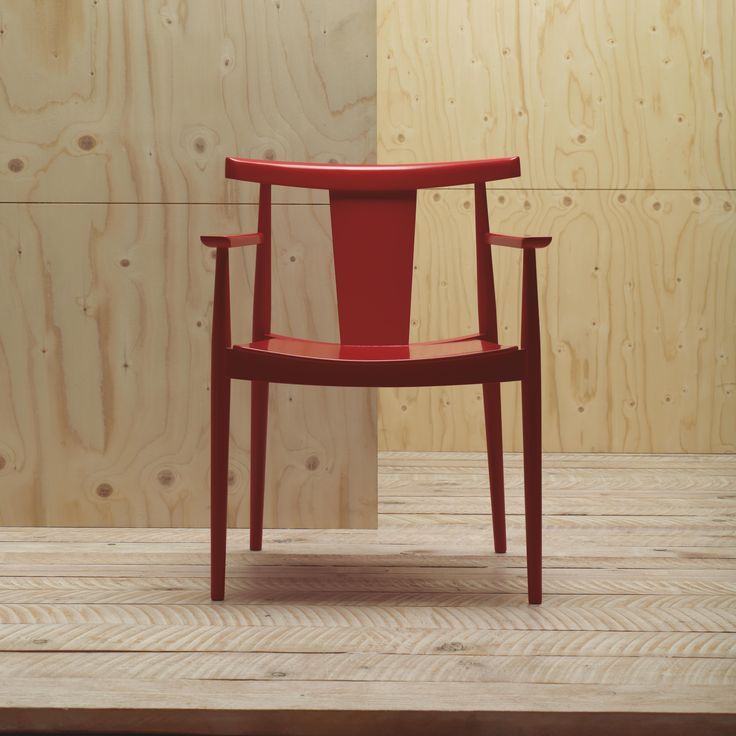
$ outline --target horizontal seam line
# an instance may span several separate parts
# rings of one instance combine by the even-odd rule
[[[258,205],[258,201],[215,201],[193,202],[169,201],[78,201],[56,200],[0,200],[0,204],[39,204],[80,205],[176,205],[184,206],[239,205]],[[625,187],[589,188],[503,187],[491,187],[492,191],[530,191],[569,192],[616,192],[620,191],[639,192],[721,192],[736,193],[736,188],[629,188]],[[272,205],[287,206],[330,206],[325,202],[273,202]],[[435,187],[423,189],[425,191],[473,191],[472,187]]]

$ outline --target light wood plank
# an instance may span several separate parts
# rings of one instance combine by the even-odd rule
[[[268,540],[271,545],[280,545],[288,542],[339,546],[344,549],[351,544],[407,545],[416,547],[436,544],[446,536],[462,531],[470,548],[482,549],[488,543],[491,526],[490,517],[456,514],[453,523],[442,523],[442,514],[429,515],[432,521],[424,523],[425,514],[413,514],[410,523],[406,523],[402,514],[399,523],[392,523],[393,514],[383,516],[379,533],[349,537],[324,531],[312,536],[305,536],[298,530],[269,535]],[[576,548],[582,551],[593,549],[598,542],[601,547],[635,547],[664,546],[672,548],[693,546],[733,548],[736,535],[736,518],[716,529],[667,529],[629,528],[621,529],[612,525],[575,529],[575,523],[581,516],[562,517],[569,524],[545,529],[545,538],[550,548]],[[99,545],[67,542],[49,544],[45,550],[37,550],[38,543],[5,543],[0,544],[0,553],[17,559],[25,552],[44,554],[51,559],[54,554],[74,551],[107,554],[115,543],[103,543]],[[166,554],[170,553],[160,545],[127,543],[127,549],[112,552],[118,560],[128,554],[135,556],[160,550]],[[517,515],[507,527],[510,535],[516,539],[523,538],[523,517]],[[174,554],[188,555],[207,551],[205,544],[187,545],[180,543]],[[242,535],[231,543],[231,551],[244,552]],[[606,532],[605,542],[599,541],[602,530]],[[675,516],[676,522],[684,519]]]
[[[272,556],[316,550],[349,556],[373,548],[376,552],[392,549],[404,550],[408,552],[434,554],[442,553],[444,540],[456,534],[462,534],[464,547],[471,554],[490,553],[490,525],[489,521],[480,525],[458,523],[425,528],[418,525],[381,528],[377,531],[337,530],[275,530],[268,532],[263,553],[250,553],[245,533],[235,538],[228,548],[237,559],[244,557],[255,564]],[[593,556],[603,550],[617,549],[623,553],[629,547],[635,551],[659,545],[670,550],[699,548],[727,556],[736,546],[736,535],[728,531],[685,535],[681,533],[653,534],[646,530],[629,530],[625,532],[607,529],[602,539],[600,530],[572,530],[568,528],[545,532],[546,548],[552,553],[573,552]],[[110,561],[130,562],[160,553],[159,565],[169,561],[193,561],[209,554],[209,543],[180,543],[173,549],[156,544],[130,543],[119,546],[114,543],[67,543],[7,542],[0,545],[0,559],[9,562],[22,561],[24,554],[29,554],[28,561],[52,560],[66,554],[61,564],[82,561],[85,554],[90,555],[98,565]],[[516,526],[512,535],[510,552],[523,551],[524,534],[520,526]],[[443,548],[461,549],[462,545],[453,540]],[[286,554],[282,545],[290,545]]]
[[[62,679],[67,677],[163,680],[182,679],[251,681],[255,680],[371,682],[379,681],[406,682],[543,683],[552,681],[562,684],[665,686],[669,684],[709,685],[736,685],[736,661],[713,658],[697,658],[599,657],[594,671],[587,657],[565,656],[483,656],[463,654],[417,655],[342,652],[338,653],[298,653],[206,652],[190,653],[168,652],[36,652],[0,652],[0,664],[7,677],[28,679],[52,677]]]
[[[268,627],[102,624],[5,624],[0,627],[0,651],[85,651],[280,652],[371,652],[389,654],[453,654],[508,656],[556,656],[636,658],[640,656],[665,658],[685,657],[733,659],[736,654],[734,635],[705,632],[688,633],[581,631],[491,631],[403,629],[399,631],[377,627],[363,627],[359,629],[314,627]]]
[[[383,554],[377,553],[375,544],[362,547],[351,546],[352,552],[337,554],[299,544],[290,555],[268,553],[248,560],[246,554],[228,567],[228,577],[248,577],[255,567],[267,571],[284,566],[292,566],[299,570],[321,565],[328,569],[360,571],[376,567],[389,569],[410,567],[438,570],[481,570],[485,571],[524,570],[523,542],[518,545],[519,554],[491,556],[490,545],[480,554],[470,554],[454,548],[429,554],[401,547],[390,548]],[[609,548],[598,551],[594,556],[578,554],[572,560],[568,555],[545,550],[545,569],[604,570],[674,570],[691,572],[699,570],[730,571],[736,568],[731,553],[709,548]],[[156,577],[185,575],[192,577],[209,577],[209,561],[204,554],[181,562],[168,555],[161,561],[153,554],[135,556],[131,562],[120,562],[119,558],[98,564],[78,560],[57,567],[59,576],[129,576],[149,572]],[[11,575],[28,576],[45,575],[53,561],[50,555],[35,556],[28,562],[4,561],[3,566]]]
[[[4,590],[2,598],[3,603],[11,606],[98,605],[205,606],[210,602],[209,591],[180,589],[176,586],[172,589],[123,589],[117,590],[84,588],[72,590],[37,590],[20,589]],[[407,605],[421,607],[430,604],[451,607],[487,607],[504,600],[503,596],[513,596],[514,601],[518,600],[518,594],[523,592],[523,586],[516,586],[518,593],[503,593],[496,590],[463,592],[437,590],[410,592],[397,586],[387,590],[370,586],[366,589],[353,590],[351,586],[328,586],[333,592],[341,592],[341,601],[347,606],[390,607]],[[302,584],[291,588],[284,584],[274,585],[266,583],[237,588],[228,594],[228,601],[238,605],[258,606],[273,603],[292,603],[305,606],[308,602],[319,602],[324,593],[322,589],[315,593],[320,580],[311,580],[312,588]],[[631,594],[603,594],[590,585],[586,594],[597,597],[608,595],[611,607],[629,605],[632,599],[653,594],[643,592],[635,596]],[[730,610],[736,615],[736,604],[728,605],[728,594],[713,593],[706,595],[699,591],[704,604]],[[579,597],[573,593],[561,594],[553,589],[546,595],[561,600],[566,596]],[[676,598],[695,594],[678,594],[671,596],[678,605],[685,600]]]
[[[462,542],[456,538],[447,541],[436,529],[425,532],[420,529],[406,530],[400,529],[372,531],[344,530],[274,530],[266,533],[263,552],[250,552],[245,533],[229,547],[232,559],[251,564],[272,564],[274,560],[305,555],[343,556],[350,561],[359,559],[361,555],[373,556],[410,554],[416,556],[439,557],[445,554],[461,554],[464,550],[469,556],[491,554],[490,530],[474,529],[455,525],[446,529],[446,534],[462,534]],[[5,543],[0,550],[0,560],[7,563],[85,564],[91,556],[97,564],[151,562],[158,564],[203,564],[209,554],[209,544],[178,544],[175,550],[159,545],[129,543],[119,548],[113,543],[77,543],[71,547],[64,543],[19,543]],[[636,543],[643,540],[637,535],[604,535],[592,532],[571,537],[568,533],[548,535],[545,546],[550,555],[577,554],[581,557],[594,557],[601,554],[637,557],[655,553],[674,555],[701,554],[708,557],[728,557],[736,547],[726,538],[704,539],[701,545],[688,544],[700,540],[686,539],[662,548]],[[510,541],[509,553],[504,557],[492,556],[498,562],[524,552],[524,538],[516,534]]]
[[[736,530],[736,518],[715,519],[705,516],[666,517],[652,516],[620,516],[552,515],[546,514],[544,518],[545,532],[556,536],[562,533],[589,533],[594,530],[608,530],[620,535],[645,532],[649,534],[666,536],[671,534],[698,539],[712,535],[718,537],[732,535]],[[461,524],[470,529],[482,528],[489,529],[490,514],[435,514],[420,513],[416,514],[382,514],[380,521],[381,529],[417,527],[446,529]],[[507,529],[518,530],[524,529],[524,519],[522,515],[507,515]]]
[[[700,532],[721,534],[731,532],[736,524],[736,518],[715,518],[699,515],[677,517],[655,516],[557,515],[545,514],[544,521],[545,532],[554,532],[561,530],[576,531],[604,529],[625,533],[630,530],[646,530],[653,534],[661,533],[692,532],[695,539]],[[55,527],[6,527],[0,529],[0,544],[11,542],[36,542],[43,541],[72,544],[78,542],[100,542],[111,543],[109,529]],[[490,513],[468,514],[433,514],[429,513],[403,514],[392,513],[380,515],[380,529],[407,527],[450,527],[461,524],[469,528],[489,528]],[[163,544],[172,545],[185,543],[208,542],[210,529],[200,528],[179,529],[158,528],[148,531],[138,528],[120,529],[113,543],[118,546],[133,543]],[[507,514],[507,528],[516,530],[525,527],[522,514]],[[242,532],[230,529],[229,538],[233,544],[243,537]],[[480,488],[475,495],[486,496]]]
[[[629,703],[631,711],[678,713],[733,713],[732,689],[727,686],[671,686],[656,688],[622,685],[614,689],[602,685],[574,686],[561,684],[525,685],[526,693],[521,687],[503,683],[447,683],[440,689],[429,683],[408,683],[397,689],[396,684],[388,682],[360,683],[253,682],[245,689],[242,683],[199,681],[185,685],[140,679],[132,680],[69,678],[65,683],[53,678],[17,678],[0,684],[0,697],[5,708],[24,707],[34,700],[32,693],[43,693],[46,708],[62,707],[99,709],[101,695],[107,708],[138,709],[186,709],[209,708],[215,711],[236,707],[240,711],[278,710],[295,711],[309,703],[309,709],[334,710],[355,709],[356,702],[361,701],[360,710],[389,711],[407,709],[429,711],[471,711],[482,710],[576,712],[608,713],[624,701]],[[70,699],[68,688],[74,686]]]
[[[654,631],[731,632],[736,625],[736,605],[731,595],[643,595],[639,596],[593,595],[546,596],[543,610],[524,606],[525,594],[499,594],[484,596],[461,594],[433,596],[431,601],[421,595],[369,594],[340,594],[338,603],[326,601],[324,592],[277,595],[271,593],[266,600],[248,597],[243,604],[232,602],[219,605],[174,603],[68,604],[0,604],[0,620],[4,623],[49,623],[66,624],[95,623],[236,625],[269,627],[274,625],[339,627],[368,626],[444,629],[448,627],[467,629]]]
[[[577,469],[594,468],[601,470],[616,469],[620,471],[636,470],[677,469],[704,472],[720,470],[736,476],[736,453],[691,454],[619,453],[556,453],[544,454],[543,469],[572,467]],[[473,468],[487,468],[487,456],[485,450],[481,452],[437,451],[428,452],[408,451],[380,451],[379,456],[381,473],[390,468],[392,472],[416,472],[418,466],[425,472],[430,472],[435,468],[464,472]],[[519,452],[505,452],[504,457],[504,468],[514,469],[523,467],[523,454]]]
[[[639,514],[646,516],[657,514],[664,516],[689,516],[693,501],[686,497],[658,497],[650,494],[639,499],[633,499],[634,494],[623,495],[619,492],[611,493],[586,491],[577,495],[567,494],[563,497],[547,497],[544,502],[545,510],[552,514],[583,515],[614,515],[629,516]],[[481,496],[392,496],[379,501],[379,513],[460,513],[477,514],[486,512],[489,500]],[[703,513],[730,519],[734,516],[732,495],[703,500],[699,510]],[[507,513],[523,514],[523,498],[509,495],[507,502]],[[637,501],[636,509],[632,509],[633,500]]]
[[[252,566],[229,571],[227,590],[240,597],[245,593],[330,591],[367,592],[523,593],[526,589],[526,577],[523,568],[505,567],[494,568],[492,573],[485,569],[467,568],[440,569],[403,567],[352,567],[310,568],[285,564],[281,566]],[[25,593],[53,596],[58,592],[84,595],[86,591],[114,593],[124,591],[147,593],[154,591],[189,591],[193,596],[209,589],[209,583],[202,569],[189,568],[187,577],[178,566],[168,570],[157,567],[154,571],[139,565],[137,577],[134,566],[122,564],[105,566],[53,565],[53,574],[44,566],[8,566],[0,582],[3,598],[13,594],[17,602],[26,602]],[[545,575],[545,590],[552,594],[655,594],[704,593],[726,594],[736,592],[736,574],[731,570],[709,569],[681,570],[675,578],[668,569],[649,569],[644,577],[633,575],[626,569],[600,569],[593,571],[571,566],[566,568],[550,568]]]
[[[682,469],[657,468],[624,473],[620,469],[572,468],[548,468],[543,461],[543,486],[545,493],[563,496],[569,492],[601,490],[608,492],[634,493],[644,495],[648,493],[666,494],[699,491],[705,496],[715,493],[727,494],[736,492],[736,472],[731,472],[727,469],[698,469],[697,473],[683,473]],[[418,492],[431,489],[477,490],[479,486],[488,485],[488,467],[472,468],[464,467],[460,468],[436,466],[428,472],[425,468],[402,469],[397,473],[391,465],[381,466],[381,490],[384,495],[393,495],[398,488],[411,488]],[[504,472],[504,486],[511,494],[523,490],[523,468],[516,467]]]

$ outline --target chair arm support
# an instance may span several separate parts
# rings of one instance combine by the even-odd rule
[[[488,232],[485,237],[487,244],[518,248],[523,250],[544,248],[549,245],[552,239],[551,236],[518,236],[493,233]]]
[[[220,248],[232,248],[250,245],[258,245],[263,243],[263,237],[262,233],[246,233],[248,234],[224,235],[205,235],[200,238],[201,242],[207,247]]]
[[[527,352],[527,362],[538,365],[540,360],[540,335],[538,289],[537,284],[536,253],[532,248],[523,252],[521,315],[521,348]]]

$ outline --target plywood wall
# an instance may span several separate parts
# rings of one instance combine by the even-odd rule
[[[3,1],[0,6],[0,316],[0,524],[134,526],[203,526],[208,524],[209,344],[214,260],[198,243],[200,233],[255,229],[255,189],[223,180],[225,155],[324,161],[375,161],[375,5],[371,0],[283,2],[257,0],[125,2],[121,0]],[[266,525],[283,526],[373,526],[376,518],[375,397],[371,390],[280,387],[271,390]],[[274,328],[304,337],[337,338],[329,217],[324,201],[276,190],[274,220]],[[230,523],[247,526],[248,384],[239,384],[233,399]],[[237,254],[231,282],[241,290],[235,306],[234,339],[248,340],[253,253]]]
[[[736,451],[736,44],[736,5],[730,0],[651,0],[537,0],[528,3],[505,0],[378,0],[378,157],[381,162],[406,162],[521,155],[523,177],[489,187],[489,208],[494,229],[554,235],[550,251],[540,256],[545,446],[546,451],[717,452]],[[475,327],[471,191],[425,192],[418,217],[412,339],[430,339],[465,333]],[[379,436],[382,447],[394,450],[484,450],[482,403],[476,387],[380,391]],[[518,254],[497,252],[501,340],[518,340]],[[518,390],[511,384],[504,389],[505,447],[521,449]]]
[[[539,259],[543,338],[545,445],[547,450],[719,452],[736,450],[736,8],[730,0],[600,0],[469,0],[321,0],[164,0],[136,3],[119,0],[2,0],[0,15],[0,524],[105,525],[207,525],[208,358],[213,262],[196,240],[201,232],[254,228],[256,190],[223,180],[224,155],[343,162],[408,162],[520,154],[523,177],[488,189],[491,218],[498,229],[554,234],[554,245]],[[284,387],[272,391],[266,523],[281,526],[369,526],[375,522],[375,394],[371,391]],[[422,194],[417,231],[412,340],[444,337],[475,328],[471,192],[460,189]],[[275,326],[305,337],[332,339],[338,336],[326,200],[317,194],[275,190]],[[387,449],[481,450],[483,446],[481,402],[475,387],[381,391],[379,441]],[[248,391],[239,385],[233,397],[230,523],[247,526]],[[498,252],[501,335],[518,337],[518,254]],[[236,338],[247,340],[253,253],[236,257],[232,282],[244,284],[236,309]],[[504,387],[506,447],[521,448],[517,389]]]

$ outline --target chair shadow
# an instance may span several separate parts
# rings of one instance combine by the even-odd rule
[[[445,555],[415,549],[405,553],[364,555],[352,562],[349,554],[293,554],[263,551],[246,554],[247,562],[235,555],[228,562],[225,603],[236,604],[258,603],[262,605],[270,603],[284,605],[401,605],[402,599],[414,606],[467,605],[488,604],[487,598],[502,595],[504,600],[517,593],[526,599],[526,570],[522,559],[517,565],[505,555],[502,566],[493,560],[500,560],[491,550],[488,555]],[[252,562],[257,554],[257,564]]]

